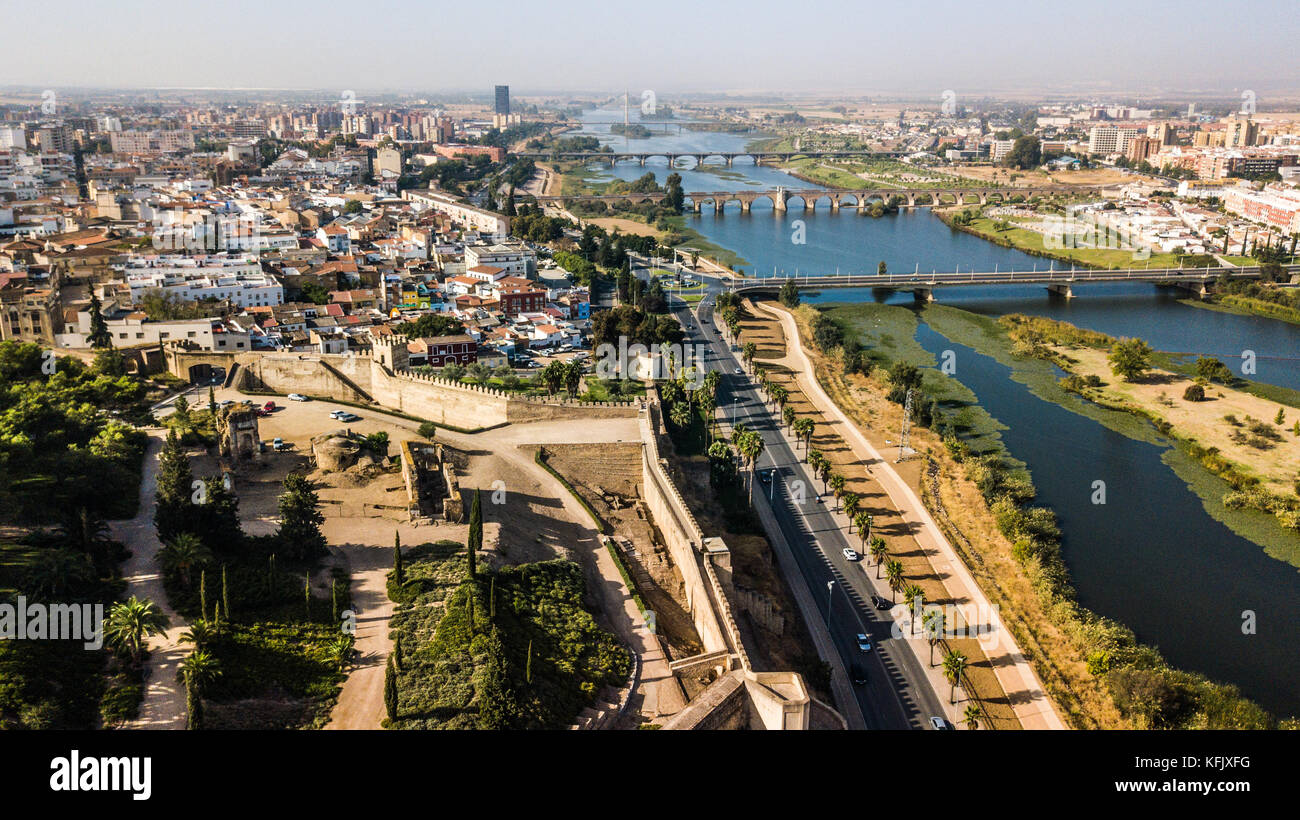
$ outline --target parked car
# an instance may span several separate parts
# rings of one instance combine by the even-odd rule
[[[858,633],[856,637],[858,648],[864,652],[870,652],[872,648],[871,642],[865,633]]]
[[[280,451],[286,449],[286,445],[282,438],[277,437],[273,439],[272,446],[275,451]]]
[[[287,396],[288,400],[298,402],[305,402],[309,400],[308,397],[301,394],[292,393]]]
[[[759,472],[759,478],[761,482],[767,484],[772,482],[775,472],[775,468],[769,468]]]
[[[347,411],[341,410],[334,410],[329,413],[329,417],[337,420],[339,418],[347,413]]]
[[[737,375],[743,375],[744,372],[742,368],[738,367],[734,369],[734,374]]]
[[[351,423],[361,420],[361,417],[349,412],[345,412],[337,417],[340,422]]]
[[[929,720],[932,729],[939,730],[954,730],[953,726],[949,721],[942,717],[932,716]]]
[[[888,610],[892,608],[893,604],[878,595],[873,594],[871,597],[871,601],[874,607],[878,610]]]
[[[230,406],[234,404],[234,400],[224,400],[218,403],[218,407],[223,409]]]
[[[277,408],[277,407],[274,401],[267,401],[264,405],[262,409],[269,413],[274,412]]]
[[[858,561],[860,557],[859,553],[851,548],[845,547],[842,552],[846,560],[853,561]]]

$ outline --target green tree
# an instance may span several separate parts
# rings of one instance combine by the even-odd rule
[[[151,601],[132,596],[125,601],[112,603],[105,626],[105,634],[109,644],[127,653],[134,664],[138,665],[143,658],[144,642],[151,635],[160,634],[166,630],[169,620],[158,605]]]
[[[879,579],[881,566],[888,554],[888,550],[885,540],[879,536],[873,536],[870,540],[869,552],[876,564],[877,569],[876,578]]]
[[[1133,382],[1139,380],[1150,366],[1151,348],[1144,340],[1137,338],[1124,338],[1115,342],[1108,357],[1113,373],[1125,381]]]
[[[471,507],[467,540],[468,568],[468,577],[472,579],[476,578],[476,552],[482,547],[483,537],[483,524],[481,498],[481,490],[476,487]]]
[[[186,589],[190,588],[194,572],[199,571],[211,561],[212,553],[194,533],[183,532],[176,535],[159,550],[158,557],[163,569],[168,573],[177,575]]]
[[[320,528],[325,519],[320,510],[319,499],[311,483],[306,477],[296,473],[290,473],[283,481],[284,492],[279,496],[278,505],[280,524],[277,536],[285,553],[294,558],[307,558],[323,554],[326,549],[326,540]]]
[[[973,703],[968,703],[963,714],[963,720],[966,724],[969,730],[975,730],[979,729],[982,716],[981,712],[977,704]]]
[[[798,287],[792,279],[787,279],[781,287],[779,294],[779,301],[786,307],[792,309],[799,306],[800,302]]]
[[[905,584],[902,563],[896,559],[888,561],[885,565],[885,574],[887,582],[891,590],[891,603],[893,603],[895,594],[902,590]]]
[[[384,699],[387,717],[390,725],[396,722],[398,718],[398,691],[397,674],[395,669],[393,657],[390,653],[386,667],[384,691]]]
[[[400,586],[405,583],[405,579],[400,539],[400,532],[395,531],[394,557],[393,570],[395,582]]]
[[[92,349],[98,350],[112,348],[112,337],[102,313],[102,305],[97,294],[92,290],[89,312],[89,332],[87,336],[87,342]]]
[[[155,497],[156,504],[154,522],[160,539],[166,542],[192,523],[193,504],[191,499],[193,492],[193,476],[188,458],[174,430],[169,432],[159,455],[159,467]]]
[[[946,617],[942,609],[935,608],[927,611],[922,615],[922,622],[923,632],[930,647],[931,651],[929,665],[934,666],[934,648],[943,637],[946,627]]]
[[[944,675],[950,684],[950,702],[955,704],[955,687],[960,684],[968,663],[967,657],[961,652],[954,651],[949,653],[944,657],[943,664]]]

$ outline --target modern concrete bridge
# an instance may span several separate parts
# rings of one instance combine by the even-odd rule
[[[1072,186],[1046,186],[1031,188],[994,187],[926,189],[868,188],[805,189],[747,190],[724,192],[690,192],[683,195],[695,213],[701,213],[706,203],[711,203],[715,213],[721,213],[727,204],[734,201],[740,204],[742,213],[749,213],[754,202],[765,198],[771,202],[775,211],[787,211],[791,200],[798,199],[806,210],[814,210],[818,202],[826,198],[832,211],[848,206],[864,211],[871,207],[872,201],[887,202],[893,197],[898,197],[906,207],[912,208],[924,205],[985,204],[996,202],[1008,204],[1035,196],[1049,196],[1065,193],[1088,196],[1100,196],[1103,189]],[[539,203],[565,207],[571,203],[624,202],[632,205],[660,201],[666,196],[663,192],[595,195],[561,195],[536,197]]]
[[[1135,281],[1184,288],[1203,298],[1208,292],[1209,285],[1224,275],[1232,279],[1258,279],[1262,273],[1259,266],[1241,267],[1213,266],[1194,268],[1138,268],[1107,270],[1081,269],[1061,269],[1050,263],[1040,269],[1007,271],[928,272],[876,275],[844,275],[778,276],[753,279],[734,279],[729,286],[738,293],[776,292],[788,281],[793,281],[800,290],[822,290],[830,288],[875,288],[912,291],[918,301],[934,301],[934,289],[948,287],[1012,285],[1040,285],[1067,298],[1073,298],[1072,284]],[[1300,265],[1285,265],[1284,269],[1293,275],[1300,272]]]
[[[636,161],[643,167],[649,159],[664,158],[669,166],[674,166],[678,158],[693,157],[698,166],[713,158],[720,158],[727,167],[731,167],[737,158],[750,158],[756,166],[768,162],[788,162],[795,158],[820,158],[855,157],[891,159],[906,156],[905,152],[859,150],[842,150],[838,151],[762,151],[716,152],[604,152],[590,151],[568,152],[519,152],[515,156],[537,160],[572,160],[608,162],[611,167],[622,161]]]

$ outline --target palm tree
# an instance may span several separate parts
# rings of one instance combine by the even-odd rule
[[[968,662],[967,657],[959,651],[948,652],[943,661],[943,668],[945,677],[950,684],[950,702],[955,704],[955,688],[960,683]]]
[[[782,410],[782,417],[788,429],[793,425],[797,417],[796,412],[792,406],[785,405]]]
[[[894,603],[896,593],[903,589],[904,585],[903,565],[896,559],[886,562],[885,569],[885,573],[887,582],[891,590],[891,603]]]
[[[934,649],[938,641],[942,639],[946,626],[946,617],[942,609],[932,609],[925,612],[922,617],[923,630],[931,649],[930,666],[934,666]]]
[[[972,702],[967,705],[963,714],[963,720],[967,725],[968,729],[973,730],[977,730],[980,726],[982,715],[978,706]]]
[[[801,417],[793,422],[792,428],[797,440],[801,443],[807,440],[810,444],[814,423],[811,418]]]
[[[690,409],[686,402],[680,401],[673,404],[669,413],[669,417],[673,424],[681,430],[685,430],[689,426],[691,418]]]
[[[786,407],[789,397],[789,393],[787,389],[780,385],[773,385],[770,392],[771,397],[776,406],[782,409],[783,414]]]
[[[870,514],[864,511],[858,511],[853,518],[854,525],[857,529],[860,536],[860,546],[864,552],[870,535],[870,529],[872,517]]]
[[[169,622],[167,617],[156,603],[133,596],[126,601],[114,603],[110,609],[106,625],[106,636],[110,644],[127,652],[137,665],[143,656],[144,642],[150,635],[161,634],[167,627]]]
[[[820,477],[823,482],[823,492],[827,490],[829,480],[832,474],[833,467],[829,459],[823,458],[819,466],[818,470]]]
[[[915,634],[917,624],[920,620],[922,613],[922,609],[925,602],[923,589],[914,583],[906,585],[902,591],[904,598],[908,605],[912,615],[912,633]]]
[[[838,509],[838,504],[844,493],[846,480],[843,476],[837,473],[832,475],[829,480],[829,485],[837,501],[837,511]]]
[[[179,636],[179,642],[195,644],[196,650],[206,646],[216,634],[216,629],[208,621],[200,619],[193,622],[188,629]]]
[[[738,445],[738,450],[748,463],[750,471],[752,489],[752,478],[756,463],[764,449],[764,443],[761,435],[753,431],[748,431],[742,435]]]
[[[77,588],[94,578],[94,568],[87,555],[63,548],[51,548],[43,551],[36,557],[26,575],[25,589],[35,598],[46,600],[55,600],[64,595],[67,590]]]
[[[843,498],[843,504],[845,513],[850,521],[850,526],[849,530],[851,534],[857,517],[860,498],[857,493],[849,492],[845,492]]]
[[[873,559],[876,563],[877,571],[876,579],[880,578],[880,569],[884,559],[888,554],[886,543],[883,538],[876,536],[871,538],[869,551]]]
[[[221,675],[220,665],[216,658],[205,649],[196,649],[183,659],[180,665],[180,673],[182,678],[187,684],[193,685],[200,694],[205,685]]]
[[[818,474],[821,462],[825,459],[823,455],[819,450],[814,449],[809,451],[806,460],[815,478]]]
[[[161,548],[158,555],[166,571],[179,573],[183,584],[187,589],[191,586],[193,571],[206,565],[212,558],[211,552],[204,545],[196,534],[185,532],[176,535],[170,542]]]
[[[742,359],[747,367],[751,365],[756,353],[756,343],[752,342],[745,342],[742,348]]]

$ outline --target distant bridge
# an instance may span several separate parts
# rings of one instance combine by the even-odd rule
[[[791,200],[799,199],[805,210],[814,210],[818,202],[826,198],[833,212],[848,204],[862,211],[869,209],[873,200],[886,203],[893,197],[899,197],[903,204],[910,208],[926,205],[988,204],[994,202],[1008,204],[1035,196],[1048,196],[1066,193],[1088,196],[1101,196],[1103,189],[1072,186],[1046,186],[1031,188],[1014,188],[1008,187],[908,189],[866,188],[748,190],[725,192],[690,192],[683,196],[696,214],[702,212],[705,203],[711,203],[715,213],[722,213],[727,203],[739,202],[742,213],[749,213],[753,202],[768,198],[776,211],[786,211]],[[557,195],[536,197],[539,203],[565,207],[571,203],[623,202],[633,204],[662,201],[666,194],[662,192],[598,195]]]
[[[697,166],[705,164],[707,160],[718,158],[729,168],[737,158],[750,158],[756,166],[776,161],[788,162],[796,158],[828,158],[851,157],[894,159],[908,155],[904,151],[838,150],[834,151],[749,151],[727,152],[610,152],[588,151],[560,152],[519,152],[514,156],[539,160],[571,160],[608,162],[611,167],[622,161],[635,161],[644,167],[650,159],[663,158],[671,168],[679,158],[694,157]]]
[[[754,293],[779,290],[787,281],[793,281],[800,290],[822,290],[830,288],[874,288],[911,291],[918,301],[934,301],[934,289],[948,287],[1004,285],[1043,285],[1050,291],[1072,299],[1072,284],[1135,281],[1183,288],[1203,298],[1212,282],[1225,275],[1231,279],[1258,279],[1262,275],[1260,266],[1239,267],[1213,266],[1194,268],[1138,268],[1107,270],[1081,269],[1059,269],[1052,262],[1046,268],[1023,271],[920,272],[878,275],[863,274],[853,275],[777,276],[758,279],[734,279],[731,286],[737,293]],[[1284,270],[1293,275],[1300,273],[1300,265],[1283,265]]]

